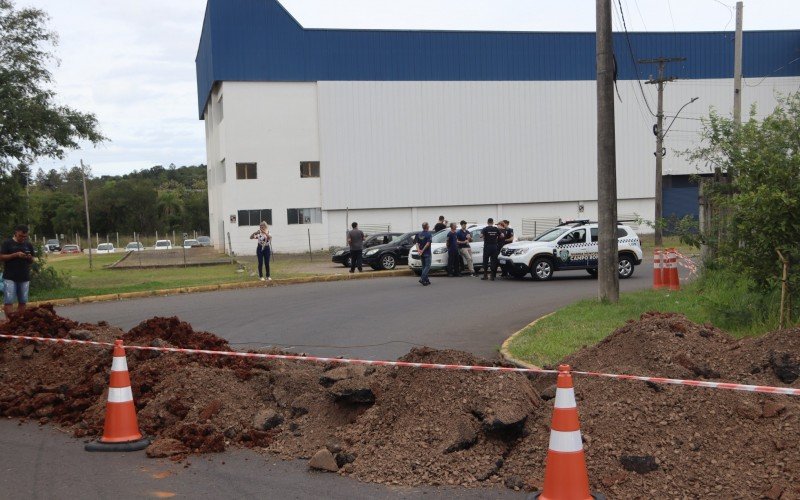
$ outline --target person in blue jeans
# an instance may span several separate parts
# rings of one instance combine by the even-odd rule
[[[431,283],[428,277],[432,261],[431,248],[432,237],[429,231],[429,224],[425,221],[422,225],[422,232],[418,233],[416,237],[416,249],[420,256],[422,263],[422,270],[421,277],[419,281],[423,286],[429,286]]]
[[[30,271],[34,256],[34,247],[28,239],[28,226],[20,225],[15,227],[13,236],[4,241],[0,249],[0,259],[4,264],[3,278],[4,282],[4,313],[7,319],[15,313],[21,313],[25,311],[29,293],[31,275]],[[17,306],[16,312],[14,308],[15,302]]]
[[[271,281],[270,272],[271,244],[271,236],[266,222],[262,221],[259,226],[259,230],[251,235],[250,239],[257,239],[257,252],[259,279],[263,281],[267,280]],[[262,270],[265,267],[266,273],[266,279]]]

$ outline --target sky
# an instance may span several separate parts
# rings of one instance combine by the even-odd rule
[[[52,69],[59,102],[96,115],[102,132],[110,140],[96,147],[86,143],[80,150],[70,152],[64,160],[43,160],[34,165],[34,170],[75,166],[82,158],[95,175],[117,175],[156,165],[184,165],[205,163],[204,123],[197,119],[195,67],[194,63],[205,9],[206,0],[136,0],[129,2],[101,0],[16,0],[17,7],[34,6],[50,14],[50,28],[59,34],[59,44],[55,50],[59,64]],[[594,0],[281,0],[283,4],[303,26],[311,28],[342,28],[555,31],[595,31]],[[614,30],[621,30],[619,7],[620,3],[629,31],[707,31],[734,30],[735,24],[733,0],[612,0],[615,5]],[[749,0],[744,3],[744,30],[800,29],[800,0]],[[234,6],[237,0],[226,0]]]

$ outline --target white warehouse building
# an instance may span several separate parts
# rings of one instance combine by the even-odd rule
[[[450,221],[508,219],[518,232],[532,230],[522,221],[597,216],[595,33],[462,32],[304,29],[276,0],[208,0],[197,60],[199,117],[205,119],[211,236],[218,248],[229,245],[235,253],[255,253],[255,245],[248,238],[262,219],[270,223],[275,251],[304,251],[344,244],[344,232],[352,220],[372,230],[409,231],[444,214]],[[691,97],[700,99],[683,110],[666,138],[664,214],[684,215],[697,213],[697,188],[687,177],[699,170],[678,153],[698,143],[702,117],[712,108],[728,116],[732,109],[734,32],[630,33],[630,52],[624,34],[615,34],[614,42],[618,66],[616,121],[619,215],[654,218],[654,136],[655,86],[642,84],[657,68],[633,64],[631,59],[686,56],[686,61],[668,65],[668,74],[678,77],[664,91],[666,124]],[[755,103],[759,115],[770,113],[777,103],[776,96],[799,89],[800,63],[787,65],[800,49],[800,30],[744,32],[744,114]]]

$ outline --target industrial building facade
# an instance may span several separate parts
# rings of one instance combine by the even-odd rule
[[[198,110],[206,126],[211,237],[220,248],[229,244],[236,253],[253,253],[256,247],[248,238],[262,219],[271,224],[275,251],[301,251],[342,245],[348,222],[406,232],[443,214],[450,220],[484,221],[488,217],[507,219],[518,229],[524,219],[596,217],[596,105],[594,34],[337,30],[304,28],[275,0],[209,0],[197,57]],[[665,96],[666,120],[693,97],[701,98],[681,113],[666,138],[665,175],[683,179],[673,184],[685,188],[685,176],[699,170],[678,153],[699,143],[700,118],[712,108],[729,116],[733,98],[733,32],[695,33],[633,33],[628,36],[636,58],[684,56],[687,60],[668,69],[679,80],[669,84]],[[639,86],[656,68],[634,67],[624,34],[614,34],[618,70],[616,121],[619,213],[654,218],[654,118],[644,101],[643,88],[654,112],[655,92]],[[800,63],[786,66],[800,50],[800,31],[768,31],[744,33],[744,110],[755,104],[760,115],[772,112],[778,94],[796,91],[800,85]],[[687,197],[665,194],[665,200],[675,200],[678,212]]]

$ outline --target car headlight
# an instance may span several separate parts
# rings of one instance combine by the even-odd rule
[[[513,251],[513,255],[522,255],[526,253],[527,251],[528,250],[524,248],[520,248]]]
[[[442,254],[447,252],[447,248],[446,247],[442,247],[437,249],[432,252],[434,254]]]
[[[337,256],[343,255],[345,251],[346,250],[341,249],[341,250],[336,251],[334,255]]]
[[[365,254],[365,256],[370,256],[375,254],[379,252],[379,250],[377,249],[369,249]]]

